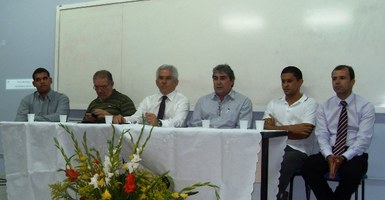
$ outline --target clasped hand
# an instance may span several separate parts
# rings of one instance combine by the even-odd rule
[[[327,158],[327,159],[329,166],[329,177],[330,179],[334,179],[336,176],[337,172],[341,165],[344,161],[343,157],[341,156],[333,155],[329,155]]]

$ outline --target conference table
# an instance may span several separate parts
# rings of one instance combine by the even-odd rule
[[[287,138],[287,133],[280,131],[264,131],[260,132],[254,129],[243,130],[239,129],[189,128],[176,128],[154,127],[151,137],[146,146],[142,156],[142,165],[156,173],[163,173],[169,170],[169,174],[174,180],[177,191],[188,185],[198,182],[204,182],[208,181],[220,187],[219,193],[222,200],[246,199],[274,199],[277,191],[280,164]],[[54,137],[59,141],[67,155],[75,154],[72,139],[59,123],[45,122],[0,122],[0,131],[2,138],[4,153],[8,200],[18,200],[22,199],[37,200],[51,199],[48,185],[65,179],[64,173],[56,170],[65,168],[65,162],[60,152],[54,145]],[[101,155],[106,155],[108,150],[107,140],[111,140],[113,132],[120,134],[123,130],[129,130],[135,142],[144,125],[137,124],[112,125],[104,124],[85,124],[70,122],[64,124],[74,133],[76,139],[81,143],[84,133],[86,133],[88,147],[94,147],[98,149]],[[199,193],[188,198],[192,200],[204,199],[208,200],[215,199],[215,194],[211,188],[199,188]],[[125,133],[122,148],[121,157],[126,160],[131,153],[133,147],[130,135]],[[144,137],[149,133],[152,127],[144,126]],[[263,153],[259,153],[262,149]]]

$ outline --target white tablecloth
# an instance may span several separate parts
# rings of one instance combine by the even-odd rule
[[[178,190],[185,186],[198,182],[209,181],[220,187],[221,200],[236,200],[259,199],[257,192],[252,193],[258,183],[253,186],[260,147],[261,136],[257,130],[222,129],[188,128],[154,128],[151,139],[147,145],[143,154],[144,165],[155,172],[162,173],[169,170],[174,180]],[[19,200],[23,199],[36,200],[50,199],[50,190],[47,185],[64,179],[64,173],[56,170],[64,167],[65,163],[60,153],[54,145],[52,138],[56,137],[69,156],[73,154],[73,144],[68,134],[56,123],[37,122],[33,123],[11,122],[0,122],[0,131],[2,135],[7,183],[8,200]],[[112,126],[104,124],[84,124],[66,123],[81,142],[84,131],[87,131],[88,146],[97,148],[102,155],[107,151],[107,140],[111,139]],[[279,170],[286,139],[285,137],[270,149],[269,168],[269,199],[274,199],[277,189]],[[190,200],[207,200],[216,199],[212,189],[204,188],[199,190],[199,194],[192,196]],[[118,134],[124,129],[130,129],[135,139],[138,135],[143,125],[114,125]],[[128,142],[129,137],[127,133],[122,155],[124,157],[130,154],[131,147]],[[146,127],[147,134],[151,127]]]

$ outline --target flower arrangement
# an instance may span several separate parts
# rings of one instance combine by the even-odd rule
[[[143,126],[136,142],[133,141],[133,138],[129,130],[124,130],[119,137],[116,145],[114,144],[115,138],[115,128],[113,127],[112,139],[107,141],[108,145],[108,155],[105,155],[103,160],[98,150],[93,147],[89,149],[87,142],[86,131],[83,135],[82,147],[80,146],[73,132],[66,126],[59,124],[70,136],[73,142],[75,154],[69,157],[65,152],[58,140],[54,138],[55,145],[60,151],[66,163],[65,168],[58,170],[64,172],[66,177],[63,181],[48,185],[51,189],[51,196],[53,200],[64,199],[69,199],[92,200],[98,199],[105,200],[182,200],[197,193],[196,189],[205,186],[210,187],[214,189],[217,200],[220,199],[218,192],[219,187],[208,182],[201,182],[186,187],[179,191],[173,191],[174,182],[167,172],[159,175],[152,172],[144,168],[140,165],[141,155],[145,147],[151,136],[152,131],[154,127],[152,127],[145,141],[141,143],[145,126]],[[133,145],[132,153],[127,160],[127,162],[120,158],[120,154],[122,149],[123,136],[128,133],[130,136],[130,141]]]

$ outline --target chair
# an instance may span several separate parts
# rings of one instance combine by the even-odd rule
[[[292,200],[293,198],[293,194],[294,180],[296,176],[298,176],[302,177],[302,175],[301,170],[297,170],[290,179],[289,188],[289,200]],[[310,195],[311,191],[310,186],[305,183],[305,190],[306,196],[306,200],[310,200]]]
[[[5,186],[6,184],[6,179],[4,178],[0,178],[0,186]],[[5,159],[3,157],[3,155],[4,154],[0,153],[0,160],[1,160]]]
[[[6,184],[6,179],[2,178],[0,178],[0,186],[5,186]]]

